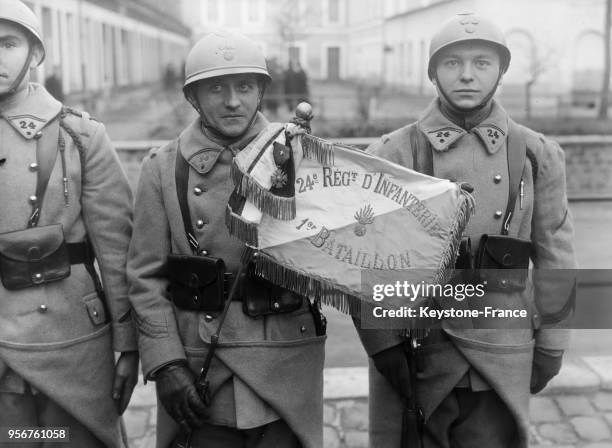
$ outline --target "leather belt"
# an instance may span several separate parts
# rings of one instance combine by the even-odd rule
[[[70,264],[89,264],[94,262],[95,256],[90,244],[85,242],[80,242],[78,243],[67,243],[66,246],[68,251],[68,255]]]
[[[98,295],[102,300],[106,310],[105,293],[102,284],[94,266],[95,254],[89,241],[83,241],[85,242],[73,243],[66,243],[70,265],[80,264],[84,265],[94,284],[94,287]]]
[[[188,306],[185,306],[185,304],[179,303],[173,300],[171,296],[165,296],[169,301],[173,302],[178,309],[190,311],[209,312],[216,312],[212,310],[205,311],[207,310],[202,309],[206,300],[206,297],[200,297],[196,303],[195,301]],[[233,282],[235,277],[233,273],[226,272],[224,275],[224,299],[223,304],[227,300]],[[237,301],[242,302],[243,298],[240,294],[236,294],[232,301]],[[238,285],[238,291],[241,292],[241,285]],[[219,310],[215,310],[220,311],[222,305]]]
[[[235,277],[233,273],[227,272],[228,273],[224,273],[224,297],[226,301],[227,299],[233,282]],[[242,286],[238,284],[238,292],[233,299],[233,301],[243,301],[243,298],[240,293],[242,290]]]

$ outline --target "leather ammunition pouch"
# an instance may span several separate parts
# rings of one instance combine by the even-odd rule
[[[0,234],[0,274],[4,287],[9,290],[14,290],[31,287],[64,279],[70,275],[70,262],[68,250],[61,223],[47,226],[30,228],[23,230],[9,232]]]
[[[243,312],[251,317],[258,317],[271,314],[289,313],[298,310],[303,305],[303,297],[293,293],[287,290],[251,273],[246,275],[242,282],[241,293],[243,304]]]
[[[224,305],[228,288],[227,283],[229,277],[225,272],[225,262],[220,258],[204,256],[176,255],[172,254],[167,257],[166,275],[169,281],[167,290],[171,300],[179,309],[197,311],[220,311]]]
[[[225,303],[234,275],[225,272],[225,264],[222,259],[208,256],[174,255],[167,256],[166,275],[169,281],[167,289],[170,299],[177,308],[184,310],[213,312],[221,311]],[[257,317],[270,314],[294,312],[302,306],[303,298],[251,273],[244,275],[240,281],[238,293],[234,300],[243,301],[243,312],[251,317]]]
[[[486,283],[486,289],[490,291],[523,291],[526,286],[531,248],[531,241],[504,235],[490,235],[484,234],[481,238],[475,260],[475,266],[476,282]]]

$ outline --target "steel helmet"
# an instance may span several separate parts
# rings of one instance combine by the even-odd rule
[[[443,49],[458,42],[469,41],[482,41],[492,44],[498,49],[500,57],[500,74],[504,74],[507,70],[511,59],[511,54],[506,42],[504,34],[499,27],[489,20],[471,13],[456,15],[445,23],[432,38],[430,43],[429,52],[428,75],[430,80],[433,80],[435,75],[435,63],[436,55]]]
[[[37,44],[41,46],[42,54],[39,64],[45,59],[45,48],[41,36],[41,28],[39,20],[30,8],[22,2],[18,0],[0,0],[0,20],[5,20],[19,25],[27,30],[33,39],[32,44]]]
[[[249,73],[261,75],[268,81],[272,80],[267,70],[266,61],[263,53],[256,43],[243,35],[225,30],[220,30],[211,33],[200,39],[194,46],[188,54],[185,65],[185,75],[184,90],[189,85],[201,80],[224,75]]]

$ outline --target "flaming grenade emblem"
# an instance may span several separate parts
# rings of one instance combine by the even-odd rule
[[[357,224],[355,226],[354,232],[357,236],[361,237],[365,235],[367,231],[366,226],[374,222],[374,214],[370,203],[360,209],[353,217],[357,220]]]

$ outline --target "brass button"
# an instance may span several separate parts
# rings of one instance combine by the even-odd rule
[[[204,318],[206,322],[210,322],[215,318],[212,315],[208,314],[207,313],[204,317]]]
[[[278,310],[280,309],[280,305],[279,302],[275,301],[274,300],[273,305],[274,310]]]
[[[200,219],[199,218],[196,222],[196,227],[199,229],[203,228],[205,224],[204,220]]]
[[[38,164],[35,162],[29,164],[29,170],[35,172],[33,171],[37,171],[38,167]]]
[[[94,310],[92,314],[93,314],[94,317],[98,317],[99,314],[97,310]]]
[[[496,174],[493,179],[496,184],[499,184],[501,182],[502,178],[503,177],[499,174]]]
[[[46,305],[42,304],[39,307],[38,311],[41,313],[46,313],[48,309]]]
[[[200,196],[203,192],[202,188],[198,187],[200,186],[195,186],[197,187],[194,187],[193,191],[196,196]]]
[[[37,197],[36,195],[33,195],[29,196],[29,202],[32,203],[36,203],[37,201]]]
[[[39,281],[42,280],[42,274],[40,273],[35,273],[34,275],[34,279],[35,281]]]
[[[37,140],[41,138],[42,136],[42,131],[39,131],[35,133],[34,138]],[[29,136],[29,133],[28,134]]]
[[[507,281],[506,279],[502,279],[500,282],[501,285],[504,289],[507,285]]]
[[[502,216],[502,212],[501,210],[497,210],[494,215],[495,219],[500,219]]]
[[[302,333],[306,332],[306,328],[305,326],[301,326],[300,331]]]
[[[208,254],[207,250],[201,249],[203,250],[200,250],[199,254],[203,256],[207,256]]]

